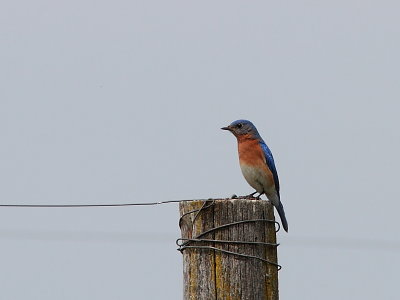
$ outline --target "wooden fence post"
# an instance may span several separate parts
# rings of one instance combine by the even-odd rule
[[[265,200],[231,199],[206,200],[189,201],[180,203],[180,224],[182,237],[180,249],[183,255],[184,295],[184,300],[243,300],[278,300],[278,273],[276,236],[273,210],[273,206]],[[196,241],[186,239],[198,239]],[[251,243],[239,243],[245,241]],[[231,223],[235,224],[223,226]]]

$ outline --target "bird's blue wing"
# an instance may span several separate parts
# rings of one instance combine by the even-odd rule
[[[260,145],[263,151],[266,161],[267,165],[271,171],[273,175],[275,186],[275,188],[279,197],[280,197],[280,190],[278,174],[276,168],[274,161],[274,159],[271,151],[265,143],[266,142],[260,141]]]

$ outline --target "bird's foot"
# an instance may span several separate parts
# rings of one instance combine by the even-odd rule
[[[246,199],[255,200],[259,200],[261,195],[261,194],[256,197],[254,195],[258,192],[254,192],[248,195],[239,197],[239,198]]]

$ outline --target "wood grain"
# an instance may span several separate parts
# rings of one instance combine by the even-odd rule
[[[253,258],[242,257],[208,249],[187,248],[182,251],[183,255],[184,295],[184,300],[240,300],[244,299],[253,300],[275,300],[279,299],[278,290],[278,267]],[[212,206],[209,200],[205,205],[204,201],[190,201],[180,203],[180,215],[185,215],[180,222],[182,238],[195,238],[205,231],[221,225],[244,220],[263,219],[274,220],[273,207],[267,200],[232,199],[230,200],[216,200]],[[203,239],[208,239],[230,241],[243,241],[276,243],[275,224],[268,222],[251,222],[238,224],[214,231],[200,237]],[[186,246],[209,246],[224,250],[259,257],[277,264],[277,246],[206,242],[189,242]],[[208,207],[194,213],[186,214],[191,211],[200,209],[204,206]]]

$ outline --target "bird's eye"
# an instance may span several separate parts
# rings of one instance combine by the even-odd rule
[[[237,128],[240,128],[238,129],[242,128],[242,124],[240,122],[238,125],[237,123]]]

